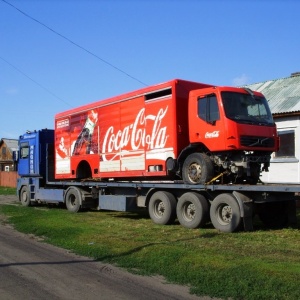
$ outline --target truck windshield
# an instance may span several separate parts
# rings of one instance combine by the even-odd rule
[[[258,97],[254,95],[232,92],[222,92],[221,94],[226,116],[226,117],[239,123],[257,124],[264,125],[273,125],[274,123],[267,101],[264,97]]]

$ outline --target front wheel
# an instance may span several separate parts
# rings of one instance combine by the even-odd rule
[[[28,188],[27,186],[23,186],[21,189],[19,196],[19,199],[22,205],[27,207],[31,205],[30,197],[30,193]]]
[[[208,203],[204,196],[193,192],[187,192],[181,196],[177,204],[177,217],[181,225],[187,228],[192,228],[192,229],[200,227],[204,225],[208,219],[209,210]]]
[[[182,170],[182,177],[184,182],[188,184],[204,184],[206,183],[213,178],[214,170],[213,164],[209,157],[205,154],[201,153],[194,153],[190,155],[189,155],[184,162]]]
[[[148,208],[149,210],[149,214],[154,223],[162,225],[172,224],[175,220],[176,216],[176,199],[171,193],[162,191],[158,191],[153,194],[150,199]]]
[[[239,227],[241,223],[241,216],[239,204],[233,195],[224,193],[217,196],[212,202],[210,209],[210,215],[211,221],[214,227],[219,230],[223,232],[235,232]]]

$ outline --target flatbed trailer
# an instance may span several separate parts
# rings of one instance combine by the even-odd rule
[[[80,209],[89,208],[101,210],[130,211],[142,209],[147,209],[153,222],[163,225],[172,224],[177,218],[181,225],[188,228],[196,228],[203,227],[209,220],[217,230],[224,232],[234,232],[243,227],[247,232],[253,230],[253,216],[257,214],[264,224],[273,227],[296,223],[296,193],[300,193],[300,185],[242,184],[223,184],[227,180],[220,173],[205,184],[191,184],[183,180],[165,180],[154,181],[145,176],[138,180],[115,178],[98,178],[86,176],[82,179],[78,178],[56,178],[55,173],[57,148],[55,148],[56,139],[53,130],[44,129],[39,131],[27,132],[19,138],[19,150],[17,192],[22,205],[27,206],[33,203],[46,203],[65,204],[68,210],[77,213]],[[68,160],[59,162],[68,165]],[[191,168],[191,172],[195,172],[195,168]],[[82,158],[88,159],[88,154]]]
[[[149,214],[154,223],[163,225],[172,224],[177,218],[181,225],[187,228],[200,228],[210,221],[217,230],[224,232],[234,232],[242,228],[246,231],[253,231],[253,217],[257,214],[262,222],[268,227],[280,227],[297,223],[296,212],[296,205],[297,195],[300,191],[300,185],[276,184],[260,184],[254,185],[238,184],[209,184],[191,185],[178,181],[155,182],[151,181],[98,181],[92,180],[74,181],[50,180],[39,177],[22,176],[18,180],[17,189],[20,201],[25,206],[35,203],[64,203],[69,211],[76,212],[84,208],[90,208],[100,210],[127,211],[134,211],[140,209],[148,209]]]

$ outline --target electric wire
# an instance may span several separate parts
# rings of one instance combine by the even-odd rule
[[[59,97],[47,88],[29,76],[21,70],[9,62],[7,60],[0,56],[0,59],[20,73],[28,79],[30,80],[47,92],[53,96],[67,105],[72,108],[72,105],[67,102],[61,98]]]
[[[145,86],[149,86],[148,85],[135,77],[134,77],[128,73],[116,66],[106,60],[95,54],[89,50],[78,44],[73,41],[65,36],[56,31],[40,21],[29,15],[17,7],[5,0],[1,0],[12,7],[28,18],[35,22],[44,27],[55,34],[66,40],[70,43],[77,47],[96,58],[111,67],[127,76]]]

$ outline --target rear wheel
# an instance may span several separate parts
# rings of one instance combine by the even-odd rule
[[[29,206],[31,205],[30,196],[29,188],[27,186],[23,186],[21,189],[19,196],[19,199],[22,205],[25,206]]]
[[[177,212],[177,217],[181,225],[187,228],[196,228],[200,227],[204,225],[208,219],[208,215],[209,209],[207,200],[201,195],[193,192],[189,192],[182,195],[178,201],[176,210]]]
[[[149,210],[149,214],[154,223],[162,225],[165,225],[170,224],[174,222],[176,217],[176,199],[171,193],[163,191],[158,191],[153,194],[150,199],[148,208]]]
[[[223,232],[232,232],[236,231],[241,223],[241,216],[240,209],[239,205],[233,195],[229,194],[220,194],[213,200],[210,209],[210,215],[211,221],[214,227],[219,230]]]
[[[194,153],[190,155],[189,155],[184,162],[182,170],[182,173],[183,181],[188,184],[204,184],[213,178],[214,170],[213,164],[209,157],[206,155],[202,153]]]
[[[70,187],[67,192],[65,198],[65,202],[67,209],[71,212],[75,212],[75,213],[79,211],[81,207],[82,199],[81,193],[79,189],[75,187]]]

